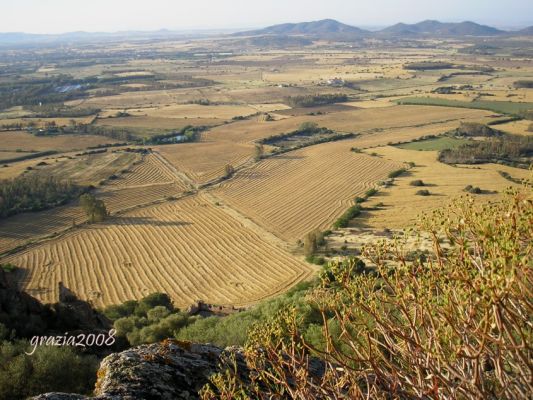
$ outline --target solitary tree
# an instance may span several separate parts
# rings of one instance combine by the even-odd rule
[[[257,161],[261,160],[263,158],[264,154],[264,146],[261,144],[257,144],[255,145],[254,156],[254,160]]]
[[[103,201],[103,200],[96,199],[94,195],[87,193],[80,196],[80,204],[86,213],[89,223],[100,222],[104,221],[109,214]]]
[[[316,231],[312,231],[305,236],[304,241],[304,254],[306,257],[310,257],[314,255],[314,254],[318,249],[320,237],[319,239],[319,233]]]
[[[225,167],[225,173],[224,177],[227,178],[231,177],[235,172],[234,167],[230,164],[226,164]]]

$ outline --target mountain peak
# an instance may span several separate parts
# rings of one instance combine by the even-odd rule
[[[270,26],[263,29],[241,32],[236,35],[242,36],[271,35],[269,34],[284,35],[296,35],[300,34],[311,35],[321,35],[321,36],[333,34],[357,34],[368,33],[366,31],[356,27],[342,23],[333,19],[323,19],[323,20],[295,23],[287,23]]]

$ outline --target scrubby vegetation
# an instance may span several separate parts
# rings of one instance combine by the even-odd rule
[[[0,218],[3,218],[20,213],[31,211],[38,211],[62,205],[78,196],[84,189],[68,181],[60,180],[59,178],[51,176],[43,176],[35,174],[31,174],[12,179],[0,181]]]
[[[286,98],[287,104],[292,107],[311,107],[343,102],[348,101],[348,96],[344,94],[319,94],[315,95],[293,96]]]
[[[526,398],[533,390],[531,379],[532,294],[533,276],[530,241],[533,236],[533,203],[517,193],[511,193],[503,202],[478,205],[469,198],[459,200],[446,209],[422,220],[417,228],[433,237],[433,251],[406,261],[403,241],[381,242],[364,249],[364,254],[373,268],[363,267],[356,260],[329,263],[318,285],[307,290],[303,303],[288,304],[267,320],[254,325],[249,331],[245,355],[252,378],[251,383],[236,379],[230,359],[223,372],[214,376],[202,392],[203,399],[234,398],[280,398],[289,393],[289,398],[498,398],[505,399]],[[319,373],[310,366],[310,356],[324,361],[325,373]],[[443,240],[451,244],[443,248]],[[309,324],[310,314],[315,322]]]
[[[390,172],[388,175],[389,178],[394,178],[398,177],[403,174],[404,174],[407,170],[403,168],[401,169],[400,169]]]
[[[423,190],[418,190],[415,194],[419,196],[427,196],[431,195],[430,191],[426,189],[421,189]]]
[[[175,335],[181,329],[199,317],[191,317],[187,314],[182,312],[174,307],[168,295],[160,293],[153,293],[138,301],[132,300],[122,304],[108,307],[104,310],[104,314],[109,318],[114,321],[114,327],[117,331],[117,336],[126,338],[131,345],[136,345],[144,343],[153,343]]]
[[[67,118],[84,117],[88,116],[95,115],[101,111],[99,108],[91,107],[74,107],[66,106],[60,103],[58,104],[48,104],[34,105],[26,106],[25,108],[32,112],[32,117],[37,118],[54,118],[58,117],[63,118]]]
[[[335,229],[344,228],[348,226],[350,221],[354,218],[360,215],[362,209],[360,205],[358,204],[354,204],[356,205],[351,206],[333,225]]]

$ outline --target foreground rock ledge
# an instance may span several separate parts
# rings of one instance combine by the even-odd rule
[[[231,355],[235,356],[237,363],[237,370],[244,380],[248,372],[240,349],[235,347],[223,349],[212,345],[195,344],[172,340],[166,340],[160,343],[140,346],[118,353],[111,354],[103,360],[100,366],[95,391],[95,397],[88,397],[74,394],[56,393],[48,393],[33,397],[34,400],[91,400],[154,399],[199,399],[198,392],[207,382],[210,376],[218,370],[219,364],[222,360]]]

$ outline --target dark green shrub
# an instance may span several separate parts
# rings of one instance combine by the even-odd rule
[[[425,190],[418,190],[416,193],[416,195],[423,196],[429,196],[431,193],[427,190],[423,189]]]
[[[334,224],[334,229],[344,228],[348,226],[350,221],[361,213],[361,207],[358,203],[348,209]]]
[[[406,172],[406,169],[402,169],[396,170],[389,173],[388,176],[390,178],[395,178],[401,175]]]
[[[367,190],[365,194],[365,195],[367,198],[373,196],[378,193],[378,190],[376,188],[372,188],[368,190]]]
[[[419,187],[421,186],[425,186],[424,182],[421,180],[414,180],[410,182],[411,187],[412,186]]]

